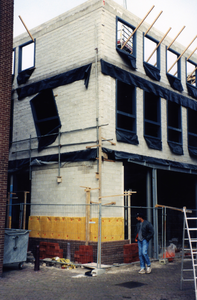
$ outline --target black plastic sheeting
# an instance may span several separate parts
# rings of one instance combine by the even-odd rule
[[[197,165],[183,163],[167,160],[150,157],[137,154],[128,153],[126,152],[113,150],[106,148],[102,148],[102,151],[108,155],[108,159],[116,161],[126,161],[142,163],[146,163],[154,165],[158,165],[158,167],[171,167],[187,171],[192,170],[197,172]],[[70,162],[91,161],[95,161],[97,157],[97,149],[86,149],[88,150],[83,150],[65,153],[61,153],[61,162]],[[29,158],[25,159],[17,160],[13,161],[9,161],[9,172],[13,173],[14,172],[20,171],[24,169],[29,169]],[[35,157],[31,157],[32,161],[36,159],[43,162],[51,162],[58,163],[58,154],[52,155]]]
[[[183,87],[181,83],[181,80],[178,78],[170,74],[167,74],[167,77],[170,84],[172,88],[180,92],[184,91],[183,90]]]
[[[197,158],[197,148],[196,148],[189,146],[188,147],[189,153],[191,157]]]
[[[188,92],[189,95],[194,98],[197,99],[197,87],[193,86],[189,84],[187,84],[187,88]]]
[[[145,72],[147,76],[154,80],[159,81],[160,81],[161,77],[160,74],[160,70],[152,65],[146,62],[143,63]]]
[[[183,163],[167,160],[150,157],[141,155],[135,154],[119,151],[109,149],[105,148],[102,148],[102,151],[108,154],[108,158],[111,160],[120,161],[130,161],[142,163],[148,163],[153,165],[157,165],[163,167],[171,167],[183,170],[192,170],[197,171],[197,165],[195,165]]]
[[[108,155],[108,159],[116,161],[126,161],[142,163],[146,163],[154,165],[158,165],[158,167],[171,167],[187,171],[192,170],[197,172],[197,165],[182,163],[164,159],[155,158],[153,157],[136,154],[120,151],[113,150],[106,148],[102,148],[102,151]],[[76,151],[72,152],[62,153],[60,159],[61,163],[66,162],[94,161],[96,160],[97,156],[97,149],[89,149],[85,150]],[[9,172],[15,172],[20,171],[24,169],[29,169],[29,158],[19,160],[9,161]],[[30,158],[33,162],[36,158],[40,162],[46,163],[49,162],[58,163],[58,154],[53,154],[55,155],[50,155],[34,157]]]
[[[23,84],[25,84],[31,76],[33,72],[35,69],[35,67],[31,68],[30,68],[20,72],[17,77],[17,81],[18,85]]]
[[[118,129],[116,129],[116,137],[118,142],[122,142],[130,144],[138,145],[139,144],[138,137],[136,134],[129,132]]]
[[[60,86],[72,83],[76,81],[84,79],[84,83],[87,89],[89,87],[88,86],[90,75],[91,68],[92,64],[88,64],[88,65],[83,66],[69,71],[64,73],[59,74],[49,78],[39,81],[23,87],[17,89],[18,97],[19,101],[20,100],[28,96],[30,96],[40,92],[43,90],[48,89],[52,89],[57,87]]]
[[[134,70],[136,69],[136,58],[134,56],[127,52],[123,50],[122,50],[117,47],[116,49],[119,54],[124,61]]]
[[[101,59],[101,68],[103,75],[107,75],[124,82],[128,84],[133,85],[142,89],[147,92],[152,93],[165,99],[176,103],[183,106],[183,107],[190,108],[196,111],[197,111],[197,102],[182,95],[175,92],[173,92],[165,88],[138,76],[124,70],[120,68]]]
[[[88,150],[83,150],[71,152],[63,153],[60,154],[60,159],[61,163],[64,162],[72,162],[89,161],[96,160],[97,154],[97,149],[86,149]],[[9,161],[9,172],[15,172],[20,171],[24,169],[28,169],[30,160],[29,159],[23,159],[19,160]],[[57,154],[53,154],[55,155],[50,155],[34,157],[31,157],[31,161],[35,160],[36,159],[43,162],[47,163],[48,162],[58,163],[58,159],[59,155]]]
[[[149,148],[156,150],[162,150],[162,141],[153,137],[149,137],[145,136],[144,137]]]
[[[33,98],[30,102],[31,107],[35,126],[38,138],[38,151],[40,151],[47,147],[47,146],[52,144],[56,139],[58,135],[59,131],[59,128],[61,128],[61,123],[58,112],[57,107],[53,93],[52,89],[48,89],[42,91]]]
[[[170,141],[168,141],[168,144],[172,152],[177,155],[183,155],[184,153],[183,154],[183,149],[182,145],[180,145]]]

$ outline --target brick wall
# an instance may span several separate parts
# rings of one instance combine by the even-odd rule
[[[127,240],[122,240],[124,241],[105,242],[101,243],[101,263],[104,264],[111,264],[118,263],[120,264],[124,262],[124,258],[123,254],[124,250],[124,245],[128,244],[130,242]],[[60,248],[63,249],[63,257],[67,259],[67,244],[70,243],[70,247],[71,261],[74,262],[74,257],[75,251],[78,251],[80,245],[85,245],[84,241],[62,240],[50,239],[46,239],[30,238],[29,241],[29,251],[31,251],[35,256],[36,250],[36,245],[39,245],[41,241],[43,242],[54,243],[58,243]],[[97,262],[97,242],[90,242],[89,245],[92,246],[93,250],[93,262]]]
[[[11,98],[11,82],[12,52],[13,30],[13,0],[1,0],[0,3],[0,155],[0,219],[0,276],[2,276],[3,257],[4,239],[5,215],[6,202],[7,184],[7,170],[9,147],[10,108]]]

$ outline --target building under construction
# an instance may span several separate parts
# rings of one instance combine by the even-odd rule
[[[14,39],[13,60],[12,126],[10,143],[9,180],[10,204],[27,202],[31,204],[31,209],[27,210],[26,225],[30,230],[30,242],[45,240],[77,241],[83,243],[87,238],[86,226],[87,210],[70,208],[68,214],[60,205],[79,205],[95,203],[109,204],[102,214],[102,225],[106,220],[116,224],[116,232],[106,232],[102,226],[102,243],[115,241],[116,245],[125,243],[128,237],[129,225],[134,221],[125,223],[124,196],[125,191],[133,191],[129,205],[143,207],[147,207],[147,217],[155,226],[155,242],[158,243],[157,214],[148,209],[158,204],[180,208],[184,206],[195,209],[197,201],[197,101],[196,72],[197,56],[191,51],[170,38],[167,33],[161,33],[150,24],[134,15],[123,7],[110,0],[90,0],[77,7],[31,30],[31,34],[25,33]],[[13,227],[18,226],[20,212],[10,205],[8,224]],[[88,238],[88,242],[97,242],[98,234],[90,223]],[[90,205],[89,218],[96,223],[98,218]],[[177,237],[182,235],[182,220],[176,220],[178,230]],[[72,231],[71,221],[82,230],[75,235]],[[54,235],[55,226],[59,227],[58,234]],[[146,15],[151,15],[152,7]]]

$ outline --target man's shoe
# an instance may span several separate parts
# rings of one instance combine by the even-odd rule
[[[146,274],[145,269],[140,269],[139,274],[145,274],[145,272]]]
[[[147,267],[146,272],[148,274],[152,273],[151,272],[151,267]]]

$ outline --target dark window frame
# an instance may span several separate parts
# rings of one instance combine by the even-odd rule
[[[186,84],[191,85],[193,87],[197,88],[197,84],[195,80],[195,86],[194,84],[193,86],[190,82],[187,81],[187,74],[188,76],[187,71],[188,68],[187,63],[193,64],[192,65],[194,66],[194,70],[197,66],[197,64],[193,61],[189,59],[188,61],[186,58]],[[194,75],[195,75],[195,79],[197,78],[197,70],[196,68]]]
[[[13,48],[12,53],[14,53],[14,58],[12,55],[12,76],[16,75],[15,74],[16,69],[15,71],[16,65],[15,67],[16,63],[16,48]]]
[[[36,46],[36,41],[34,38],[34,41],[31,40],[19,46],[18,59],[18,73],[22,72],[26,70],[28,70],[34,68],[35,68],[35,62]],[[22,52],[23,47],[30,45],[30,44],[34,44],[34,53],[33,62],[33,66],[27,68],[22,70],[22,61],[23,57]]]
[[[135,26],[134,26],[117,16],[116,17],[116,49],[121,49],[117,46],[118,44],[118,22],[120,22],[124,24],[125,26],[129,27],[133,30],[135,30]],[[136,58],[136,54],[137,44],[136,46],[137,40],[137,31],[136,31],[133,36],[133,52],[129,54]],[[129,50],[128,52],[124,50],[124,49],[123,47],[122,51],[129,53]]]
[[[170,74],[169,75],[179,79],[181,82],[181,57],[177,62],[177,76],[174,75],[170,73],[168,73],[168,70],[171,66],[168,68],[168,51],[176,55],[177,57],[177,59],[180,55],[181,54],[176,51],[170,48],[168,50],[166,46],[166,74]]]
[[[46,89],[48,90],[44,90],[35,96],[30,102],[33,117],[37,135],[39,143],[38,148],[39,151],[46,147],[54,142],[58,134],[59,130],[60,127],[61,129],[61,122],[59,116],[56,102],[53,93],[52,89]],[[42,99],[43,97],[43,101],[42,103]]]
[[[160,44],[156,51],[157,62],[157,66],[155,66],[148,62],[146,62],[145,57],[145,40],[146,38],[150,40],[158,45],[159,43],[160,42],[149,35],[144,36],[143,34],[143,60],[145,63],[150,65],[154,67],[160,71],[160,67],[161,63],[160,58],[161,57],[160,52]]]
[[[181,107],[180,105],[176,103],[171,101],[167,101],[167,140],[168,142],[172,142],[178,145],[182,146],[183,142],[182,135],[182,112]],[[170,120],[174,117],[172,116],[176,117],[177,119],[177,126],[171,123],[172,121]],[[177,136],[178,141],[175,139],[171,138],[171,136]],[[171,115],[170,115],[172,112],[173,116]],[[176,115],[177,113],[177,117]],[[174,119],[175,121],[175,118]]]
[[[161,141],[161,99],[160,97],[148,92],[144,91],[143,99],[144,105],[144,137],[151,138],[153,138],[159,141]],[[148,119],[146,117],[146,111],[147,113],[146,106],[146,101],[150,101],[147,99],[146,100],[146,95],[148,95],[149,93],[149,98],[152,94],[153,95],[153,99],[156,100],[156,106],[157,104],[156,111],[156,119],[158,120],[154,120]],[[150,129],[151,129],[151,127],[155,129],[156,127],[157,136],[148,134],[146,133],[147,127],[148,124]]]
[[[190,147],[197,148],[197,111],[193,110],[189,108],[187,110],[187,118],[188,138],[188,146]],[[194,128],[195,130],[190,130],[191,125],[192,123],[192,129]],[[195,123],[196,121],[196,125]],[[191,141],[192,139],[192,143]]]
[[[116,80],[116,129],[126,132],[134,134],[136,134],[137,130],[136,117],[136,87],[123,82],[118,80]],[[128,86],[128,89],[130,86],[131,92],[131,100],[132,112],[134,113],[129,113],[118,109],[119,103],[118,103],[120,100],[118,95],[119,93],[118,89],[120,88],[119,85],[124,85]],[[133,128],[132,130],[120,127],[118,123],[119,116],[124,116],[131,119],[132,120]]]

